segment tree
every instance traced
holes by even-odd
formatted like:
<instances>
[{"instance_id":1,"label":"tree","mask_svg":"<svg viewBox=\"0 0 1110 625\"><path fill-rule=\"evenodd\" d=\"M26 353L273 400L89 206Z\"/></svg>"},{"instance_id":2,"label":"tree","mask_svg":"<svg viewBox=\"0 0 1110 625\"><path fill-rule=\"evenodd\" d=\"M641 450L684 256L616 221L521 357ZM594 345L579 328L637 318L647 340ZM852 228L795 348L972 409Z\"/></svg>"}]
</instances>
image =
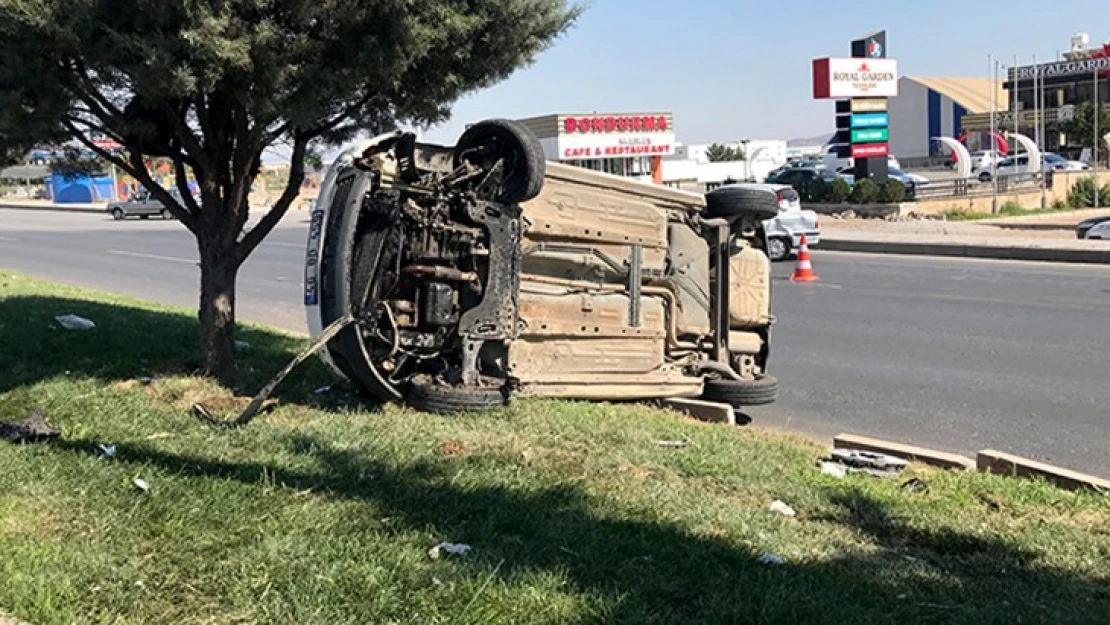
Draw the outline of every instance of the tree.
<instances>
[{"instance_id":1,"label":"tree","mask_svg":"<svg viewBox=\"0 0 1110 625\"><path fill-rule=\"evenodd\" d=\"M1084 102L1075 107L1073 119L1065 125L1065 131L1069 143L1088 148L1094 148L1096 143L1095 134L1095 105L1091 102ZM1099 137L1097 146L1100 157L1100 162L1106 162L1110 150L1102 137L1110 132L1110 106L1102 105L1099 108L1098 131Z\"/></svg>"},{"instance_id":2,"label":"tree","mask_svg":"<svg viewBox=\"0 0 1110 625\"><path fill-rule=\"evenodd\" d=\"M706 156L710 162L720 162L741 161L745 160L745 154L743 148L714 143L707 148Z\"/></svg>"},{"instance_id":3,"label":"tree","mask_svg":"<svg viewBox=\"0 0 1110 625\"><path fill-rule=\"evenodd\" d=\"M562 0L359 0L177 0L0 0L0 140L22 147L37 141L76 139L137 179L195 235L201 263L200 298L201 345L207 371L223 378L232 371L236 280L239 267L275 226L298 195L310 146L342 142L360 132L377 133L400 121L424 126L448 118L450 105L467 92L495 84L529 63L572 25L581 10ZM289 146L291 165L284 191L253 229L247 230L250 187L260 170L263 151L276 143ZM144 163L151 157L169 158L182 204L154 180ZM124 145L122 153L107 153L88 138L98 133ZM186 192L189 171L195 176L201 201Z\"/></svg>"}]
</instances>

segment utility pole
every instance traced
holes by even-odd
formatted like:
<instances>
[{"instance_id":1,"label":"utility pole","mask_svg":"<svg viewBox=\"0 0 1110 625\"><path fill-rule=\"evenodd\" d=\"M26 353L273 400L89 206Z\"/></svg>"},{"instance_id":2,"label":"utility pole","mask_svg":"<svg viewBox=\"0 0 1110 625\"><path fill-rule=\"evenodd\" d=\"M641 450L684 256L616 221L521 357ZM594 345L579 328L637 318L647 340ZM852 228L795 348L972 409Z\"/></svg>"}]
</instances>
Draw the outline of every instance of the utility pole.
<instances>
[{"instance_id":1,"label":"utility pole","mask_svg":"<svg viewBox=\"0 0 1110 625\"><path fill-rule=\"evenodd\" d=\"M1020 134L1020 112L1018 107L1020 98L1018 97L1019 91L1018 70L1018 58L1014 53L1012 67L1013 77L1011 84L1010 96L1014 120L1013 134Z\"/></svg>"},{"instance_id":2,"label":"utility pole","mask_svg":"<svg viewBox=\"0 0 1110 625\"><path fill-rule=\"evenodd\" d=\"M1043 78L1040 74L1036 56L1035 53L1032 58L1033 64L1033 81L1034 115L1033 121L1034 125L1034 140L1041 152L1045 151L1041 128L1043 112L1040 89L1043 83ZM1039 183L1041 194L1041 209L1047 208L1047 192L1045 174L1042 167L1041 175L1039 177Z\"/></svg>"}]
</instances>

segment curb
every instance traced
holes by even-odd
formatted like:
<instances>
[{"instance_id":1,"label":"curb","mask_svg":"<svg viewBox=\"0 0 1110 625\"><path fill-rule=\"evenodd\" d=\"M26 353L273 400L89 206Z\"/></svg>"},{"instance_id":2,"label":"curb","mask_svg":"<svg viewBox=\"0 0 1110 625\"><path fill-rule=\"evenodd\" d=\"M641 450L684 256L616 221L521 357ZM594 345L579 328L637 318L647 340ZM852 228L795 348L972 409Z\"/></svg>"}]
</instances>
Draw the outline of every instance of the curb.
<instances>
[{"instance_id":1,"label":"curb","mask_svg":"<svg viewBox=\"0 0 1110 625\"><path fill-rule=\"evenodd\" d=\"M64 207L60 205L51 205L53 204L41 205L7 204L0 204L0 209L27 210L44 212L44 211L68 213L107 214L106 209L83 207Z\"/></svg>"},{"instance_id":2,"label":"curb","mask_svg":"<svg viewBox=\"0 0 1110 625\"><path fill-rule=\"evenodd\" d=\"M1110 480L1089 475L1021 457L992 450L982 450L977 455L977 468L981 471L999 475L1032 478L1042 478L1061 488L1072 490L1087 489L1110 494Z\"/></svg>"},{"instance_id":3,"label":"curb","mask_svg":"<svg viewBox=\"0 0 1110 625\"><path fill-rule=\"evenodd\" d=\"M831 239L823 236L820 247L827 251L838 251L906 255L917 255L1031 261L1090 264L1110 264L1110 245L1103 249L1038 248L1010 247L953 243L927 243L893 242L843 239Z\"/></svg>"},{"instance_id":4,"label":"curb","mask_svg":"<svg viewBox=\"0 0 1110 625\"><path fill-rule=\"evenodd\" d=\"M1043 479L1056 486L1068 490L1088 490L1100 493L1110 494L1110 480L1014 455L992 450L983 450L978 452L974 461L961 455L850 434L839 434L833 440L833 448L858 450L879 453L940 468L961 471L976 471L1009 477Z\"/></svg>"},{"instance_id":5,"label":"curb","mask_svg":"<svg viewBox=\"0 0 1110 625\"><path fill-rule=\"evenodd\" d=\"M959 455L856 435L848 434L839 434L832 440L835 448L850 449L880 453L945 469L952 469L966 471L974 470L976 463L972 459Z\"/></svg>"}]
</instances>

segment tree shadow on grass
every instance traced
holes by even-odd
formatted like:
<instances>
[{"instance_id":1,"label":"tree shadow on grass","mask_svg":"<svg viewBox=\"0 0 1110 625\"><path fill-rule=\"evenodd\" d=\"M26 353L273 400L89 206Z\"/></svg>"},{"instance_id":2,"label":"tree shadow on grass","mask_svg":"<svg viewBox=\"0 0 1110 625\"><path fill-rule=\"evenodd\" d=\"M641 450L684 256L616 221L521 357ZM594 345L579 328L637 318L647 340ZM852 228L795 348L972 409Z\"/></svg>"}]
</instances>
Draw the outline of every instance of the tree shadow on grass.
<instances>
[{"instance_id":1,"label":"tree shadow on grass","mask_svg":"<svg viewBox=\"0 0 1110 625\"><path fill-rule=\"evenodd\" d=\"M155 311L123 305L79 299L41 296L17 296L0 299L0 393L63 376L95 378L107 382L147 377L194 374L199 364L199 321L194 317L170 311ZM263 330L240 331L238 339L249 344L238 356L239 371L232 385L239 394L252 395L287 363L294 354L305 346L305 340ZM301 404L314 388L333 382L334 378L317 359L310 359L298 367L280 387L275 398ZM54 317L75 314L92 320L97 327L84 332L63 329ZM343 397L336 396L337 403L343 403Z\"/></svg>"},{"instance_id":2,"label":"tree shadow on grass","mask_svg":"<svg viewBox=\"0 0 1110 625\"><path fill-rule=\"evenodd\" d=\"M633 517L616 505L608 506L572 485L521 490L496 485L460 487L450 483L459 468L447 461L396 467L349 449L336 449L312 437L292 436L288 444L299 454L311 455L321 463L320 471L301 471L260 463L233 463L198 457L172 455L141 445L120 445L118 459L200 479L235 480L248 485L278 484L331 497L367 502L407 530L436 532L444 540L469 542L477 555L462 561L476 576L495 576L507 582L536 571L565 576L570 591L596 597L604 604L600 611L577 622L636 623L1103 623L1110 612L1110 590L1105 579L1091 579L1042 563L1040 554L1004 540L943 528L921 530L895 518L884 503L848 486L824 494L834 513L805 521L812 529L849 528L872 545L837 555L788 558L783 566L758 563L760 536L709 537L694 534L678 524L652 518L641 510ZM63 442L63 448L89 454L82 446ZM367 519L369 530L378 519Z\"/></svg>"}]
</instances>

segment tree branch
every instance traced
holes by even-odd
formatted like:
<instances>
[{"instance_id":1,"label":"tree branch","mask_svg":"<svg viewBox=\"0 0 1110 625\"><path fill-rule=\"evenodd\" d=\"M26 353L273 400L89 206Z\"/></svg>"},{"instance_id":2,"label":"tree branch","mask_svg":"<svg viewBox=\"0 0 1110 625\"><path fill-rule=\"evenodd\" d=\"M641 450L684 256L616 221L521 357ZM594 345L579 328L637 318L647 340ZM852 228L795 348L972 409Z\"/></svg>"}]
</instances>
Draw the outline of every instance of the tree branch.
<instances>
[{"instance_id":1,"label":"tree branch","mask_svg":"<svg viewBox=\"0 0 1110 625\"><path fill-rule=\"evenodd\" d=\"M182 207L165 188L155 182L149 173L140 153L128 146L131 164L134 171L133 175L167 208L193 233L197 235L197 218Z\"/></svg>"},{"instance_id":2,"label":"tree branch","mask_svg":"<svg viewBox=\"0 0 1110 625\"><path fill-rule=\"evenodd\" d=\"M281 220L298 195L304 179L304 158L309 138L299 133L295 135L289 176L286 187L282 194L269 211L242 239L238 246L237 253L240 264L244 261Z\"/></svg>"},{"instance_id":3,"label":"tree branch","mask_svg":"<svg viewBox=\"0 0 1110 625\"><path fill-rule=\"evenodd\" d=\"M356 111L367 104L377 93L369 91L355 102L343 109L340 113L329 120L321 124L310 128L302 133L309 139L311 139L333 129L345 120Z\"/></svg>"},{"instance_id":4,"label":"tree branch","mask_svg":"<svg viewBox=\"0 0 1110 625\"><path fill-rule=\"evenodd\" d=\"M178 190L186 206L186 211L194 215L200 213L201 209L193 197L188 187L188 180L184 162L174 159L175 173L175 177ZM170 208L172 213L174 208ZM179 220L182 217L178 216Z\"/></svg>"},{"instance_id":5,"label":"tree branch","mask_svg":"<svg viewBox=\"0 0 1110 625\"><path fill-rule=\"evenodd\" d=\"M76 127L75 123L87 123L82 120L75 120L68 117L62 120L64 125L76 139L94 152L100 157L121 168L127 173L136 178L139 178L132 165L120 158L101 148L85 137L81 129Z\"/></svg>"}]
</instances>

